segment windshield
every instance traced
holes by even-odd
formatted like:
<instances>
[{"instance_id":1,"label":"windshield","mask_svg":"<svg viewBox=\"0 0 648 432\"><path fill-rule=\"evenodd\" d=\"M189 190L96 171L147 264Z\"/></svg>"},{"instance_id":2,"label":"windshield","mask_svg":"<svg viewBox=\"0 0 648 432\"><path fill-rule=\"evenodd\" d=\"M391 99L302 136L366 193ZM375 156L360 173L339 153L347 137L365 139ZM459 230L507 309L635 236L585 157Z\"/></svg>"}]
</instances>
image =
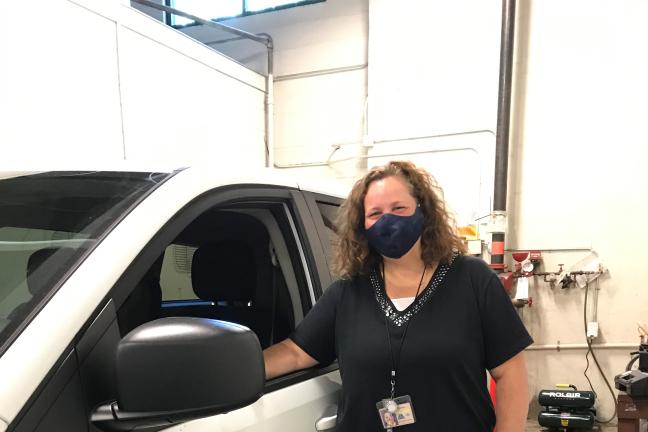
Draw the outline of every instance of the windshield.
<instances>
[{"instance_id":1,"label":"windshield","mask_svg":"<svg viewBox=\"0 0 648 432\"><path fill-rule=\"evenodd\" d=\"M82 172L47 172L0 179L0 354L5 350L15 337L76 267L88 251L142 198L170 174L166 173Z\"/></svg>"}]
</instances>

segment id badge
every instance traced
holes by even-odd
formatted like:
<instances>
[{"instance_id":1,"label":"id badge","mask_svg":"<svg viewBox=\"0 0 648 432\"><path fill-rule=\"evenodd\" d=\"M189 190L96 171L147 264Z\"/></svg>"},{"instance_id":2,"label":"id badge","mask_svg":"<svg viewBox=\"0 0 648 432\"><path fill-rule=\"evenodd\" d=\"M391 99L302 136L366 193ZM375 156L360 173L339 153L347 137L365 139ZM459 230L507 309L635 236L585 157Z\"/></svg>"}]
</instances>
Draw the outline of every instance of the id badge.
<instances>
[{"instance_id":1,"label":"id badge","mask_svg":"<svg viewBox=\"0 0 648 432\"><path fill-rule=\"evenodd\" d=\"M391 399L383 399L376 404L377 409L383 428L387 430L390 430L396 427L416 423L411 397L409 395L405 395Z\"/></svg>"}]
</instances>

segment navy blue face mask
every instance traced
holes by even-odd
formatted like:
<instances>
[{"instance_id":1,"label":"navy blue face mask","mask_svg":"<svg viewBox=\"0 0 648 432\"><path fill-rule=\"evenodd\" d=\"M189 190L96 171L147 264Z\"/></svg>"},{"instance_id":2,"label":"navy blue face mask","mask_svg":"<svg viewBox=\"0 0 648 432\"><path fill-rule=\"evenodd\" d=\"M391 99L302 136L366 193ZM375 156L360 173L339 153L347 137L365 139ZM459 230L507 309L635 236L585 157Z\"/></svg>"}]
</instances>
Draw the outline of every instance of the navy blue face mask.
<instances>
[{"instance_id":1,"label":"navy blue face mask","mask_svg":"<svg viewBox=\"0 0 648 432\"><path fill-rule=\"evenodd\" d=\"M383 214L369 229L365 231L369 245L375 249L382 255L386 257L396 259L401 257L409 251L420 237L422 232L424 217L419 205L412 216L401 216L393 214Z\"/></svg>"}]
</instances>

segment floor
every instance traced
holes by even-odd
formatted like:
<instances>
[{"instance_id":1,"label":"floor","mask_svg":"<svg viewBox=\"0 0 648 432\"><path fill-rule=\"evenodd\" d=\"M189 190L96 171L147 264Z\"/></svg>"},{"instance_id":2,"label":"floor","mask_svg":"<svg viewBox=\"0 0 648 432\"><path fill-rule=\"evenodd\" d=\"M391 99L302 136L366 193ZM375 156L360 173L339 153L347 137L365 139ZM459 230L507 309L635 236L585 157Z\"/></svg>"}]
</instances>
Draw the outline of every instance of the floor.
<instances>
[{"instance_id":1,"label":"floor","mask_svg":"<svg viewBox=\"0 0 648 432\"><path fill-rule=\"evenodd\" d=\"M527 425L524 432L537 432L546 430L539 426L536 420L528 420ZM617 427L615 423L614 425L598 426L593 429L593 431L600 432L617 432Z\"/></svg>"}]
</instances>

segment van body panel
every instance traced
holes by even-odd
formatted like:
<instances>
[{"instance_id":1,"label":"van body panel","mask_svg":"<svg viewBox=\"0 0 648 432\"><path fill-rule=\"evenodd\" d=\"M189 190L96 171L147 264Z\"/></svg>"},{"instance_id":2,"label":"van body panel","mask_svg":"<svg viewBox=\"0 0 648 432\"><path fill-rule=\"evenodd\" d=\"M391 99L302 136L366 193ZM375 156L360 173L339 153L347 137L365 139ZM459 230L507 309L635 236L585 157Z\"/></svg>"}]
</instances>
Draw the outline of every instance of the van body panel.
<instances>
[{"instance_id":1,"label":"van body panel","mask_svg":"<svg viewBox=\"0 0 648 432\"><path fill-rule=\"evenodd\" d=\"M250 175L213 169L189 168L178 172L148 196L115 226L71 275L0 358L0 432L6 431L38 390L67 349L75 344L84 327L101 306L112 288L129 266L162 227L187 205L201 195L225 187L240 185L251 185L287 188L298 191L298 184L284 175L260 168ZM171 427L167 431L200 431L204 430L223 431L302 431L305 423L313 425L336 400L341 384L339 371L334 371L268 393L255 403L224 415L212 416ZM297 215L311 222L310 213ZM317 186L319 193L325 186ZM322 250L320 244L314 250ZM332 195L339 196L336 190ZM310 238L302 241L314 241Z\"/></svg>"}]
</instances>

